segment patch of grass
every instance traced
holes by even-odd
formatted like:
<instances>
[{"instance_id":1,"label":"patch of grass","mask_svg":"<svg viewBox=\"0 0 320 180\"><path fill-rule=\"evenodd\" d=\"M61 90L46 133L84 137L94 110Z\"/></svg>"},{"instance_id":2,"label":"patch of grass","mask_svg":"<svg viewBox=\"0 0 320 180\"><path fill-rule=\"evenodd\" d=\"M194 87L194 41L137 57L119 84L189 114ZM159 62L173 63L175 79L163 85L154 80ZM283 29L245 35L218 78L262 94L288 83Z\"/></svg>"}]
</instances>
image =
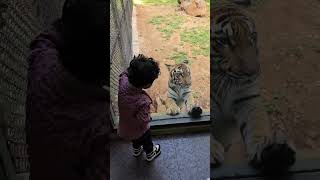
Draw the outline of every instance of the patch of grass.
<instances>
[{"instance_id":1,"label":"patch of grass","mask_svg":"<svg viewBox=\"0 0 320 180\"><path fill-rule=\"evenodd\" d=\"M201 45L210 43L210 30L208 28L200 27L198 28L193 28L189 30L184 30L180 35L182 41L187 42L193 45L197 45L199 46Z\"/></svg>"},{"instance_id":2,"label":"patch of grass","mask_svg":"<svg viewBox=\"0 0 320 180\"><path fill-rule=\"evenodd\" d=\"M205 0L207 6L209 10L210 13L210 0Z\"/></svg>"},{"instance_id":3,"label":"patch of grass","mask_svg":"<svg viewBox=\"0 0 320 180\"><path fill-rule=\"evenodd\" d=\"M176 5L178 4L177 1L178 0L133 0L133 3L139 5Z\"/></svg>"},{"instance_id":4,"label":"patch of grass","mask_svg":"<svg viewBox=\"0 0 320 180\"><path fill-rule=\"evenodd\" d=\"M275 104L268 104L263 107L265 107L265 111L268 113L272 113L276 111L276 107Z\"/></svg>"},{"instance_id":5,"label":"patch of grass","mask_svg":"<svg viewBox=\"0 0 320 180\"><path fill-rule=\"evenodd\" d=\"M198 99L196 98L200 98L201 94L199 92L195 91L192 93L193 97L193 98Z\"/></svg>"},{"instance_id":6,"label":"patch of grass","mask_svg":"<svg viewBox=\"0 0 320 180\"><path fill-rule=\"evenodd\" d=\"M301 47L300 48L298 47L294 48L292 48L288 49L288 54L289 56L293 56L297 58L301 58L305 55L303 55L303 51Z\"/></svg>"},{"instance_id":7,"label":"patch of grass","mask_svg":"<svg viewBox=\"0 0 320 180\"><path fill-rule=\"evenodd\" d=\"M256 0L251 2L253 7L255 7L260 5L265 2L263 1L265 0Z\"/></svg>"},{"instance_id":8,"label":"patch of grass","mask_svg":"<svg viewBox=\"0 0 320 180\"><path fill-rule=\"evenodd\" d=\"M194 28L187 30L185 30L182 32L180 34L181 41L186 42L192 45L193 47L193 48L192 52L194 56L201 55L208 57L210 56L210 31L209 27L197 27L199 28Z\"/></svg>"},{"instance_id":9,"label":"patch of grass","mask_svg":"<svg viewBox=\"0 0 320 180\"><path fill-rule=\"evenodd\" d=\"M195 56L204 55L202 56L209 57L210 55L210 49L207 47L202 48L204 47L196 47L198 48L194 48L190 51L192 51L192 55Z\"/></svg>"},{"instance_id":10,"label":"patch of grass","mask_svg":"<svg viewBox=\"0 0 320 180\"><path fill-rule=\"evenodd\" d=\"M169 18L167 22L166 22L164 27L159 29L159 30L161 30L159 31L164 33L164 37L167 39L169 39L174 31L181 28L181 26L184 22L184 19L182 17L178 16L172 16L170 17Z\"/></svg>"},{"instance_id":11,"label":"patch of grass","mask_svg":"<svg viewBox=\"0 0 320 180\"><path fill-rule=\"evenodd\" d=\"M183 62L183 60L184 60L188 59L190 64L191 64L191 63L190 59L189 59L187 54L184 52L179 51L175 51L171 54L170 59L174 60L176 64L179 64Z\"/></svg>"},{"instance_id":12,"label":"patch of grass","mask_svg":"<svg viewBox=\"0 0 320 180\"><path fill-rule=\"evenodd\" d=\"M154 25L159 25L165 22L166 18L163 16L154 16L154 18L153 16L149 22L150 23Z\"/></svg>"},{"instance_id":13,"label":"patch of grass","mask_svg":"<svg viewBox=\"0 0 320 180\"><path fill-rule=\"evenodd\" d=\"M181 26L184 22L184 18L180 16L175 15L171 15L171 16L153 16L149 22L150 23L157 26L157 30L159 30L162 34L164 39L169 39L174 32L179 29L181 29Z\"/></svg>"}]
</instances>

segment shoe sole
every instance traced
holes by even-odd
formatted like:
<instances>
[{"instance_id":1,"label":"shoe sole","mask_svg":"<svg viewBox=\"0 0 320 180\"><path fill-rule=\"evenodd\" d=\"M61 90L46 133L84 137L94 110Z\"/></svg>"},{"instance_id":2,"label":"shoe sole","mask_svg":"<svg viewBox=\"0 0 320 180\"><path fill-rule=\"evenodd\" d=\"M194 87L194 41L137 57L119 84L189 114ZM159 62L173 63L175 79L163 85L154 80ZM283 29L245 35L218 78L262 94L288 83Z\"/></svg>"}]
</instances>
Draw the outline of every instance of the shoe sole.
<instances>
[{"instance_id":1,"label":"shoe sole","mask_svg":"<svg viewBox=\"0 0 320 180\"><path fill-rule=\"evenodd\" d=\"M137 157L141 155L143 151L143 149L141 149L138 154L134 154L133 152L133 156L136 157Z\"/></svg>"},{"instance_id":2,"label":"shoe sole","mask_svg":"<svg viewBox=\"0 0 320 180\"><path fill-rule=\"evenodd\" d=\"M160 155L161 153L161 151L159 151L156 155L151 158L153 159L148 159L147 157L146 161L150 162Z\"/></svg>"},{"instance_id":3,"label":"shoe sole","mask_svg":"<svg viewBox=\"0 0 320 180\"><path fill-rule=\"evenodd\" d=\"M140 151L142 152L139 152L139 154L133 154L134 157L139 157L142 153L144 151Z\"/></svg>"}]
</instances>

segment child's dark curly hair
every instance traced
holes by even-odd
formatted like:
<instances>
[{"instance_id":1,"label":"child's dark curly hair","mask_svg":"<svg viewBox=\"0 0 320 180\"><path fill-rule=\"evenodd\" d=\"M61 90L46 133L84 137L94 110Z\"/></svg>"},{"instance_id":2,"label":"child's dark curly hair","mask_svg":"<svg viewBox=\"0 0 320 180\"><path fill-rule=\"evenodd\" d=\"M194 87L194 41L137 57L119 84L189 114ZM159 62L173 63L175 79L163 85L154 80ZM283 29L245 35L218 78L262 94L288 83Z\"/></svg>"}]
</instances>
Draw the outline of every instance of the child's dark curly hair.
<instances>
[{"instance_id":1,"label":"child's dark curly hair","mask_svg":"<svg viewBox=\"0 0 320 180\"><path fill-rule=\"evenodd\" d=\"M134 57L130 63L130 65L128 69L127 68L129 81L133 86L140 88L153 83L154 80L158 78L160 71L159 65L153 58L147 57L141 54L140 54L136 57L135 55Z\"/></svg>"}]
</instances>

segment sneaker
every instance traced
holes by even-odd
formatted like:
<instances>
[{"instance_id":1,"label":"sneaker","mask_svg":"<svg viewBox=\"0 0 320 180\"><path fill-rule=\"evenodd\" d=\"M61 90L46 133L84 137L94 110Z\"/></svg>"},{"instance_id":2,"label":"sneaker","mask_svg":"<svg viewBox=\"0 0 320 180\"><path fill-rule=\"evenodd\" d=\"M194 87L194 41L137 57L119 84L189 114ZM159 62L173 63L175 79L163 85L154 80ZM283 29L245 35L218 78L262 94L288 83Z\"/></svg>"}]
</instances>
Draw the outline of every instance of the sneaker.
<instances>
[{"instance_id":1,"label":"sneaker","mask_svg":"<svg viewBox=\"0 0 320 180\"><path fill-rule=\"evenodd\" d=\"M161 152L160 149L160 145L158 144L153 146L153 151L147 154L146 155L146 160L150 162L158 156L159 156Z\"/></svg>"},{"instance_id":2,"label":"sneaker","mask_svg":"<svg viewBox=\"0 0 320 180\"><path fill-rule=\"evenodd\" d=\"M136 149L137 148L133 148L133 156L136 157L140 156L142 154L143 150L142 146L140 146L140 147Z\"/></svg>"}]
</instances>

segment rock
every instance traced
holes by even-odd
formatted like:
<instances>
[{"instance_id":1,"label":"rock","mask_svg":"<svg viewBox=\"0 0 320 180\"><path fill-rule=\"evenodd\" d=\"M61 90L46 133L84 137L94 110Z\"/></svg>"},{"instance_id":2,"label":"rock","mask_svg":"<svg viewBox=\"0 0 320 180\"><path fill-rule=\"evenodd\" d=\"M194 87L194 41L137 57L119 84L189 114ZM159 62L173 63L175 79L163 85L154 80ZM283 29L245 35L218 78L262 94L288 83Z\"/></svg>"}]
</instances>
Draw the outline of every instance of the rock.
<instances>
[{"instance_id":1,"label":"rock","mask_svg":"<svg viewBox=\"0 0 320 180\"><path fill-rule=\"evenodd\" d=\"M180 10L182 10L186 12L186 14L197 17L202 17L206 15L207 13L207 8L205 0L178 0Z\"/></svg>"}]
</instances>

